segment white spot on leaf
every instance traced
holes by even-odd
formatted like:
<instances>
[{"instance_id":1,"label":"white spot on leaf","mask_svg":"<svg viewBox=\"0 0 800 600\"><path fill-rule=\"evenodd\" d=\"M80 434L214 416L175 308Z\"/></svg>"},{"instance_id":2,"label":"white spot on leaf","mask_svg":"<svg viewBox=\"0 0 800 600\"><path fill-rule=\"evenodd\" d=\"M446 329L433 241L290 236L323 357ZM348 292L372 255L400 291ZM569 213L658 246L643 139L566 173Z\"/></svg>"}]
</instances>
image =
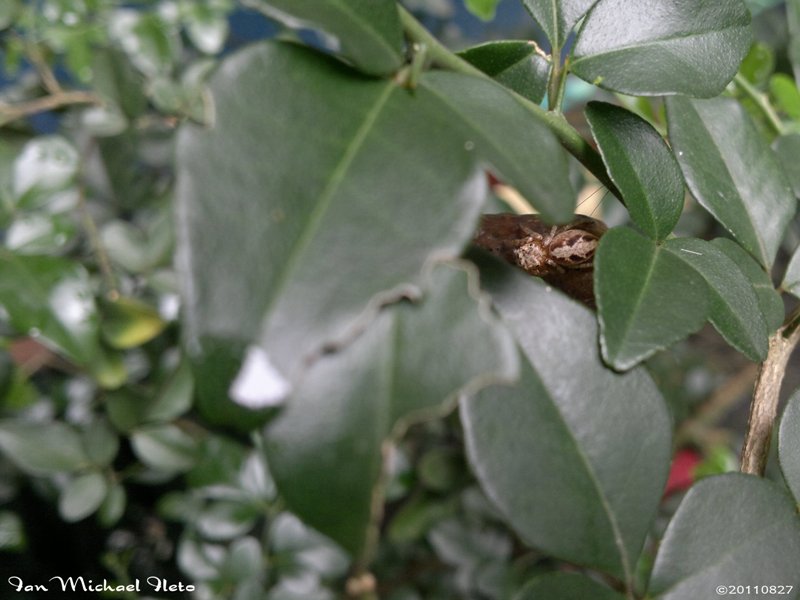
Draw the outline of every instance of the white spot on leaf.
<instances>
[{"instance_id":1,"label":"white spot on leaf","mask_svg":"<svg viewBox=\"0 0 800 600\"><path fill-rule=\"evenodd\" d=\"M255 409L278 406L284 401L291 391L291 385L272 364L266 352L258 346L249 346L245 358L239 372L230 387L229 394L236 403L248 408Z\"/></svg>"}]
</instances>

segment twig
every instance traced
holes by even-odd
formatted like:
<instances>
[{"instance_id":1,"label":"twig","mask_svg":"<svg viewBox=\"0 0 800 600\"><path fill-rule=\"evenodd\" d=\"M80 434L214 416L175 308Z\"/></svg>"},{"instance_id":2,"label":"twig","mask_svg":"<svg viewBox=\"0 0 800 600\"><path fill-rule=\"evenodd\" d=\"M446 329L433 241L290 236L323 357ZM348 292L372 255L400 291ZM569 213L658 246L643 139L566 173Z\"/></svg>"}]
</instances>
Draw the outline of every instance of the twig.
<instances>
[{"instance_id":1,"label":"twig","mask_svg":"<svg viewBox=\"0 0 800 600\"><path fill-rule=\"evenodd\" d=\"M741 472L754 475L763 476L768 456L772 432L777 413L781 385L790 356L800 340L800 311L795 311L778 331L770 337L767 359L761 365L756 383L744 442L741 455Z\"/></svg>"},{"instance_id":2,"label":"twig","mask_svg":"<svg viewBox=\"0 0 800 600\"><path fill-rule=\"evenodd\" d=\"M545 123L557 137L564 148L576 158L622 202L622 197L609 177L599 153L570 125L562 114L545 110L537 104L509 89L508 92L525 108ZM493 81L490 77L453 53L431 34L404 7L398 7L402 24L408 36L413 40L426 45L428 56L435 64L453 71Z\"/></svg>"},{"instance_id":3,"label":"twig","mask_svg":"<svg viewBox=\"0 0 800 600\"><path fill-rule=\"evenodd\" d=\"M102 105L104 102L102 98L91 92L79 91L64 91L44 96L25 102L17 104L9 104L0 102L0 126L20 118L69 105L84 104Z\"/></svg>"}]
</instances>

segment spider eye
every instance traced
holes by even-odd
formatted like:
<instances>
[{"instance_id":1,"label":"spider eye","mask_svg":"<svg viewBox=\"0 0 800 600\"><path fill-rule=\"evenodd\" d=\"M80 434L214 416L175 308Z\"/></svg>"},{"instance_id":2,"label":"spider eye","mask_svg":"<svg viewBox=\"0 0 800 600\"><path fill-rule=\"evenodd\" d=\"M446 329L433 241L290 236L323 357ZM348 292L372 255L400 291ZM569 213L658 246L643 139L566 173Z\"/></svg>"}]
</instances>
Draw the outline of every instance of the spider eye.
<instances>
[{"instance_id":1,"label":"spider eye","mask_svg":"<svg viewBox=\"0 0 800 600\"><path fill-rule=\"evenodd\" d=\"M599 242L598 237L585 231L577 230L569 230L556 235L549 246L550 255L555 262L560 265L566 267L584 265L592 260Z\"/></svg>"}]
</instances>

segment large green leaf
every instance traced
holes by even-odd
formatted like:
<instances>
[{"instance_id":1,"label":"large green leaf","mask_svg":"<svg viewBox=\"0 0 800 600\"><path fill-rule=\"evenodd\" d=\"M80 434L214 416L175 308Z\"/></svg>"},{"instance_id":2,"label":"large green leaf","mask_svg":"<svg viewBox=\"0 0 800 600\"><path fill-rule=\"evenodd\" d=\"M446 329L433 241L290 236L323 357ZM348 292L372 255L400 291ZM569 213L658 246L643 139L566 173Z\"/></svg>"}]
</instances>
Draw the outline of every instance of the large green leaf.
<instances>
[{"instance_id":1,"label":"large green leaf","mask_svg":"<svg viewBox=\"0 0 800 600\"><path fill-rule=\"evenodd\" d=\"M669 251L627 228L615 228L603 236L595 258L595 286L601 334L601 346L605 360L616 369L625 370L660 350L698 330L709 315L708 286L695 271Z\"/></svg>"},{"instance_id":2,"label":"large green leaf","mask_svg":"<svg viewBox=\"0 0 800 600\"><path fill-rule=\"evenodd\" d=\"M45 475L64 471L69 472L90 466L91 460L84 449L79 435L72 427L59 422L35 423L18 420L7 419L0 421L0 451L22 470L31 475Z\"/></svg>"},{"instance_id":3,"label":"large green leaf","mask_svg":"<svg viewBox=\"0 0 800 600\"><path fill-rule=\"evenodd\" d=\"M681 170L665 142L651 125L638 116L621 107L599 102L591 102L586 109L586 115L611 178L620 191L633 220L646 234L656 240L661 240L671 233L679 219L683 206L685 188Z\"/></svg>"},{"instance_id":4,"label":"large green leaf","mask_svg":"<svg viewBox=\"0 0 800 600\"><path fill-rule=\"evenodd\" d=\"M711 243L732 259L751 284L757 296L758 302L766 324L768 334L774 332L783 322L785 314L785 308L782 298L775 288L770 277L761 265L756 262L753 257L738 244L732 240L725 238L717 238Z\"/></svg>"},{"instance_id":5,"label":"large green leaf","mask_svg":"<svg viewBox=\"0 0 800 600\"><path fill-rule=\"evenodd\" d=\"M534 578L528 583L514 596L513 600L622 600L623 596L584 575L576 573L552 573Z\"/></svg>"},{"instance_id":6,"label":"large green leaf","mask_svg":"<svg viewBox=\"0 0 800 600\"><path fill-rule=\"evenodd\" d=\"M788 52L789 58L792 64L795 80L800 82L800 0L787 0L786 4L787 8L787 22L789 27L790 37Z\"/></svg>"},{"instance_id":7,"label":"large green leaf","mask_svg":"<svg viewBox=\"0 0 800 600\"><path fill-rule=\"evenodd\" d=\"M96 364L100 356L98 319L92 288L88 274L82 266L75 262L55 257L43 256L19 256L6 251L0 251L0 304L8 312L11 322L19 331L42 339L77 364L89 366Z\"/></svg>"},{"instance_id":8,"label":"large green leaf","mask_svg":"<svg viewBox=\"0 0 800 600\"><path fill-rule=\"evenodd\" d=\"M633 95L685 94L700 97L711 97L720 94L735 74L750 45L750 15L742 0L600 0L588 14L578 35L572 67L574 73L585 80L607 89Z\"/></svg>"},{"instance_id":9,"label":"large green leaf","mask_svg":"<svg viewBox=\"0 0 800 600\"><path fill-rule=\"evenodd\" d=\"M524 357L521 381L514 387L492 387L462 402L461 411L469 457L481 485L525 542L555 557L608 572L630 583L638 556L662 494L668 468L670 449L670 424L664 402L649 376L641 368L622 375L604 367L597 350L597 326L595 316L582 306L514 268L494 261L484 265L480 273L502 319L513 333Z\"/></svg>"},{"instance_id":10,"label":"large green leaf","mask_svg":"<svg viewBox=\"0 0 800 600\"><path fill-rule=\"evenodd\" d=\"M451 405L459 389L473 389L499 379L512 380L516 362L512 340L489 313L485 298L480 301L463 271L439 266L434 273L430 295L419 306L405 303L386 310L354 344L317 362L296 391L285 411L266 429L269 466L290 510L357 556L365 543L382 466L382 447L392 433L400 432L409 421L435 416Z\"/></svg>"},{"instance_id":11,"label":"large green leaf","mask_svg":"<svg viewBox=\"0 0 800 600\"><path fill-rule=\"evenodd\" d=\"M781 420L779 432L779 461L785 479L796 500L800 505L800 389L797 389L788 401Z\"/></svg>"},{"instance_id":12,"label":"large green leaf","mask_svg":"<svg viewBox=\"0 0 800 600\"><path fill-rule=\"evenodd\" d=\"M332 342L349 339L379 303L398 297L419 279L420 269L431 259L458 255L472 233L485 192L485 179L469 146L462 123L425 86L411 92L390 81L368 80L316 52L283 43L264 43L245 50L226 60L211 82L217 121L211 130L187 125L178 137L178 184L179 268L185 296L185 331L193 357L210 368L198 371L198 391L217 404L225 401L227 383L210 375L222 363L227 374L246 346L259 337L271 367L292 381L308 358Z\"/></svg>"},{"instance_id":13,"label":"large green leaf","mask_svg":"<svg viewBox=\"0 0 800 600\"><path fill-rule=\"evenodd\" d=\"M787 595L774 597L796 598L800 581L800 524L791 498L772 482L744 474L727 474L703 479L689 491L669 525L660 546L650 584L650 593L660 600L693 600L712 597L718 586L747 586L778 585L794 587Z\"/></svg>"},{"instance_id":14,"label":"large green leaf","mask_svg":"<svg viewBox=\"0 0 800 600\"><path fill-rule=\"evenodd\" d=\"M537 104L541 102L545 96L550 68L550 63L537 50L536 46L527 41L504 40L481 44L467 49L459 53L459 56L497 81Z\"/></svg>"},{"instance_id":15,"label":"large green leaf","mask_svg":"<svg viewBox=\"0 0 800 600\"><path fill-rule=\"evenodd\" d=\"M545 32L552 46L559 49L565 45L568 34L579 20L597 0L523 0L524 5Z\"/></svg>"},{"instance_id":16,"label":"large green leaf","mask_svg":"<svg viewBox=\"0 0 800 600\"><path fill-rule=\"evenodd\" d=\"M706 282L710 291L710 309L709 320L728 342L752 360L758 362L766 358L768 347L768 335L766 323L759 302L752 284L731 258L721 250L709 242L694 238L682 238L668 241L664 248L694 269Z\"/></svg>"},{"instance_id":17,"label":"large green leaf","mask_svg":"<svg viewBox=\"0 0 800 600\"><path fill-rule=\"evenodd\" d=\"M424 78L422 86L436 96L462 120L466 137L477 155L490 163L501 177L520 191L548 221L565 222L573 218L575 197L570 180L566 154L555 136L544 122L536 118L505 90L494 84L478 79L444 71L431 72Z\"/></svg>"},{"instance_id":18,"label":"large green leaf","mask_svg":"<svg viewBox=\"0 0 800 600\"><path fill-rule=\"evenodd\" d=\"M401 28L394 0L278 0L248 0L248 4L267 14L292 26L309 26L318 28L336 37L345 56L366 73L384 75L396 71L403 63Z\"/></svg>"},{"instance_id":19,"label":"large green leaf","mask_svg":"<svg viewBox=\"0 0 800 600\"><path fill-rule=\"evenodd\" d=\"M692 194L756 259L768 268L772 265L787 225L796 210L796 202L790 186L770 149L741 105L730 99L694 100L683 97L673 97L666 100L670 140Z\"/></svg>"},{"instance_id":20,"label":"large green leaf","mask_svg":"<svg viewBox=\"0 0 800 600\"><path fill-rule=\"evenodd\" d=\"M786 175L792 186L793 192L796 197L800 197L800 164L797 159L800 154L800 134L796 133L779 136L773 143L773 148Z\"/></svg>"}]
</instances>

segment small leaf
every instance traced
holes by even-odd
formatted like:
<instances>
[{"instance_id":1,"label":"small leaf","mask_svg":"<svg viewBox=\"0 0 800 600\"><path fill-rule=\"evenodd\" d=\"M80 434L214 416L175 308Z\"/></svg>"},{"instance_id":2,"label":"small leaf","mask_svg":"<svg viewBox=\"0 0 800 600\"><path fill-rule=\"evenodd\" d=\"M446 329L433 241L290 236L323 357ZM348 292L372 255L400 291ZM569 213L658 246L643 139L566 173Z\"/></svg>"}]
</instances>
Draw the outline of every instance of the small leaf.
<instances>
[{"instance_id":1,"label":"small leaf","mask_svg":"<svg viewBox=\"0 0 800 600\"><path fill-rule=\"evenodd\" d=\"M700 203L766 268L771 266L781 242L786 228L796 209L796 203L790 185L766 143L741 105L730 99L693 100L683 97L673 97L666 100L670 140L691 192Z\"/></svg>"},{"instance_id":2,"label":"small leaf","mask_svg":"<svg viewBox=\"0 0 800 600\"><path fill-rule=\"evenodd\" d=\"M125 297L118 297L110 300L106 300L100 305L103 311L102 332L105 339L111 347L119 349L128 349L140 346L150 341L161 333L166 325L155 309L137 299Z\"/></svg>"},{"instance_id":3,"label":"small leaf","mask_svg":"<svg viewBox=\"0 0 800 600\"><path fill-rule=\"evenodd\" d=\"M796 501L800 505L800 390L798 388L788 400L780 421L778 457L784 478Z\"/></svg>"},{"instance_id":4,"label":"small leaf","mask_svg":"<svg viewBox=\"0 0 800 600\"><path fill-rule=\"evenodd\" d=\"M65 259L43 256L17 256L7 251L0 251L0 303L8 313L12 324L17 330L43 339L76 363L86 366L93 366L100 358L99 335L93 291L88 274L80 264Z\"/></svg>"},{"instance_id":5,"label":"small leaf","mask_svg":"<svg viewBox=\"0 0 800 600\"><path fill-rule=\"evenodd\" d=\"M212 503L201 511L193 521L194 525L199 533L207 539L215 541L226 541L239 538L251 530L256 521L261 514L261 510L258 505L251 505L240 502L220 500Z\"/></svg>"},{"instance_id":6,"label":"small leaf","mask_svg":"<svg viewBox=\"0 0 800 600\"><path fill-rule=\"evenodd\" d=\"M760 362L766 358L768 347L768 335L765 320L755 292L752 285L735 263L721 250L709 242L694 238L681 238L668 241L663 247L696 271L707 282L710 293L710 321L727 342L755 362Z\"/></svg>"},{"instance_id":7,"label":"small leaf","mask_svg":"<svg viewBox=\"0 0 800 600\"><path fill-rule=\"evenodd\" d=\"M72 472L88 466L91 462L85 451L78 433L71 427L61 422L35 423L9 419L0 421L0 450L17 466L26 473L34 476L51 474L61 472Z\"/></svg>"},{"instance_id":8,"label":"small leaf","mask_svg":"<svg viewBox=\"0 0 800 600\"><path fill-rule=\"evenodd\" d=\"M700 329L709 314L709 294L707 285L695 271L668 251L627 228L614 228L602 237L595 259L595 288L601 334L600 338L604 359L616 369L623 370L630 368L656 352Z\"/></svg>"},{"instance_id":9,"label":"small leaf","mask_svg":"<svg viewBox=\"0 0 800 600\"><path fill-rule=\"evenodd\" d=\"M621 375L604 366L597 351L597 320L589 310L512 267L485 258L481 263L482 280L492 295L497 311L517 340L524 358L522 376L515 387L491 387L461 402L461 415L470 461L483 489L526 543L554 557L607 572L631 582L637 558L657 510L667 476L670 457L670 423L664 402L648 374L640 368Z\"/></svg>"},{"instance_id":10,"label":"small leaf","mask_svg":"<svg viewBox=\"0 0 800 600\"><path fill-rule=\"evenodd\" d=\"M579 32L571 70L578 76L603 88L631 95L647 95L685 94L698 97L711 97L720 94L735 74L750 45L751 36L749 12L741 0L699 0L679 2L672 0L599 0L587 15Z\"/></svg>"},{"instance_id":11,"label":"small leaf","mask_svg":"<svg viewBox=\"0 0 800 600\"><path fill-rule=\"evenodd\" d=\"M119 438L110 426L106 420L102 419L91 423L86 427L82 433L82 443L87 455L95 467L103 468L111 464L117 454L119 447Z\"/></svg>"},{"instance_id":12,"label":"small leaf","mask_svg":"<svg viewBox=\"0 0 800 600\"><path fill-rule=\"evenodd\" d=\"M751 46L747 54L740 65L739 71L750 83L759 88L763 88L767 83L775 68L775 56L774 52L770 46L763 42L755 41Z\"/></svg>"},{"instance_id":13,"label":"small leaf","mask_svg":"<svg viewBox=\"0 0 800 600\"><path fill-rule=\"evenodd\" d=\"M588 600L622 600L623 596L584 575L573 573L551 573L536 577L530 581L514 596L512 600Z\"/></svg>"},{"instance_id":14,"label":"small leaf","mask_svg":"<svg viewBox=\"0 0 800 600\"><path fill-rule=\"evenodd\" d=\"M670 234L677 223L682 210L685 193L683 175L668 146L652 126L641 118L623 108L600 102L590 102L586 110L586 115L610 176L620 191L633 220L646 234L657 241L664 239Z\"/></svg>"},{"instance_id":15,"label":"small leaf","mask_svg":"<svg viewBox=\"0 0 800 600\"><path fill-rule=\"evenodd\" d=\"M98 510L98 518L101 524L105 527L111 527L117 523L124 513L127 501L126 493L124 486L117 484L112 484Z\"/></svg>"},{"instance_id":16,"label":"small leaf","mask_svg":"<svg viewBox=\"0 0 800 600\"><path fill-rule=\"evenodd\" d=\"M769 275L765 272L763 267L756 262L751 255L735 242L726 238L718 238L710 242L733 260L752 285L756 293L759 305L767 327L767 333L770 334L777 330L782 324L785 316L785 309L783 301L780 295L776 290Z\"/></svg>"},{"instance_id":17,"label":"small leaf","mask_svg":"<svg viewBox=\"0 0 800 600\"><path fill-rule=\"evenodd\" d=\"M565 222L573 218L575 198L569 176L567 157L560 144L543 119L534 116L505 90L489 82L455 73L436 71L425 76L420 86L428 90L463 122L464 134L474 152L493 166L501 177L520 191L549 222Z\"/></svg>"},{"instance_id":18,"label":"small leaf","mask_svg":"<svg viewBox=\"0 0 800 600\"><path fill-rule=\"evenodd\" d=\"M193 438L174 425L154 425L139 428L132 433L131 438L132 447L138 458L149 467L157 471L174 472L182 472L191 469L197 461L197 444Z\"/></svg>"},{"instance_id":19,"label":"small leaf","mask_svg":"<svg viewBox=\"0 0 800 600\"><path fill-rule=\"evenodd\" d=\"M13 169L14 193L18 197L28 193L32 190L43 192L51 192L65 187L75 176L79 167L79 158L77 150L64 138L57 136L42 136L34 139L27 143L15 160Z\"/></svg>"},{"instance_id":20,"label":"small leaf","mask_svg":"<svg viewBox=\"0 0 800 600\"><path fill-rule=\"evenodd\" d=\"M579 20L597 0L523 0L523 4L545 32L552 46L559 49L565 46L568 34Z\"/></svg>"},{"instance_id":21,"label":"small leaf","mask_svg":"<svg viewBox=\"0 0 800 600\"><path fill-rule=\"evenodd\" d=\"M61 516L65 521L70 522L78 521L94 513L100 506L107 493L107 486L105 478L101 474L93 472L78 476L72 479L63 490L59 499L58 509Z\"/></svg>"},{"instance_id":22,"label":"small leaf","mask_svg":"<svg viewBox=\"0 0 800 600\"><path fill-rule=\"evenodd\" d=\"M450 408L460 389L475 389L497 379L512 379L515 359L509 337L481 305L486 299L471 297L474 292L464 271L442 266L434 270L429 296L419 305L402 304L385 311L358 340L344 350L320 359L305 377L285 409L266 430L268 462L287 506L306 522L357 556L365 544L382 465L381 449L386 439L403 430L409 423L436 416ZM434 360L438 367L434 370L427 368Z\"/></svg>"},{"instance_id":23,"label":"small leaf","mask_svg":"<svg viewBox=\"0 0 800 600\"><path fill-rule=\"evenodd\" d=\"M149 78L169 73L179 52L180 38L176 29L172 26L155 11L139 11L129 8L119 8L112 13L109 20L109 33L124 51L133 65Z\"/></svg>"},{"instance_id":24,"label":"small leaf","mask_svg":"<svg viewBox=\"0 0 800 600\"><path fill-rule=\"evenodd\" d=\"M488 42L459 52L459 56L500 83L537 104L543 100L546 92L550 68L550 64L541 54L533 43L526 41L507 41Z\"/></svg>"},{"instance_id":25,"label":"small leaf","mask_svg":"<svg viewBox=\"0 0 800 600\"><path fill-rule=\"evenodd\" d=\"M777 156L779 164L781 165L787 178L791 184L795 197L800 198L800 164L797 160L798 155L800 155L800 134L794 133L781 136L775 139L773 143L773 149Z\"/></svg>"},{"instance_id":26,"label":"small leaf","mask_svg":"<svg viewBox=\"0 0 800 600\"><path fill-rule=\"evenodd\" d=\"M16 513L9 510L4 510L0 512L0 551L7 552L11 552L23 550L25 546L25 533L23 524L20 518Z\"/></svg>"},{"instance_id":27,"label":"small leaf","mask_svg":"<svg viewBox=\"0 0 800 600\"><path fill-rule=\"evenodd\" d=\"M784 74L780 73L773 76L770 80L770 92L775 101L776 107L783 112L793 120L800 121L800 91L792 78Z\"/></svg>"},{"instance_id":28,"label":"small leaf","mask_svg":"<svg viewBox=\"0 0 800 600\"><path fill-rule=\"evenodd\" d=\"M471 13L485 21L490 21L495 17L496 7L500 0L465 0L465 5Z\"/></svg>"},{"instance_id":29,"label":"small leaf","mask_svg":"<svg viewBox=\"0 0 800 600\"><path fill-rule=\"evenodd\" d=\"M341 45L342 51L359 68L368 74L387 75L397 70L402 64L402 33L397 11L397 6L393 0L327 0L321 3L317 0L260 0L252 4L267 15L280 20L292 27L315 26L336 37Z\"/></svg>"},{"instance_id":30,"label":"small leaf","mask_svg":"<svg viewBox=\"0 0 800 600\"><path fill-rule=\"evenodd\" d=\"M691 488L671 521L661 542L650 582L649 592L659 600L680 600L706 598L719 586L773 585L779 582L796 590L800 584L800 572L796 569L800 561L800 527L792 500L785 492L773 483L764 479L742 474L726 474L703 479Z\"/></svg>"}]
</instances>

